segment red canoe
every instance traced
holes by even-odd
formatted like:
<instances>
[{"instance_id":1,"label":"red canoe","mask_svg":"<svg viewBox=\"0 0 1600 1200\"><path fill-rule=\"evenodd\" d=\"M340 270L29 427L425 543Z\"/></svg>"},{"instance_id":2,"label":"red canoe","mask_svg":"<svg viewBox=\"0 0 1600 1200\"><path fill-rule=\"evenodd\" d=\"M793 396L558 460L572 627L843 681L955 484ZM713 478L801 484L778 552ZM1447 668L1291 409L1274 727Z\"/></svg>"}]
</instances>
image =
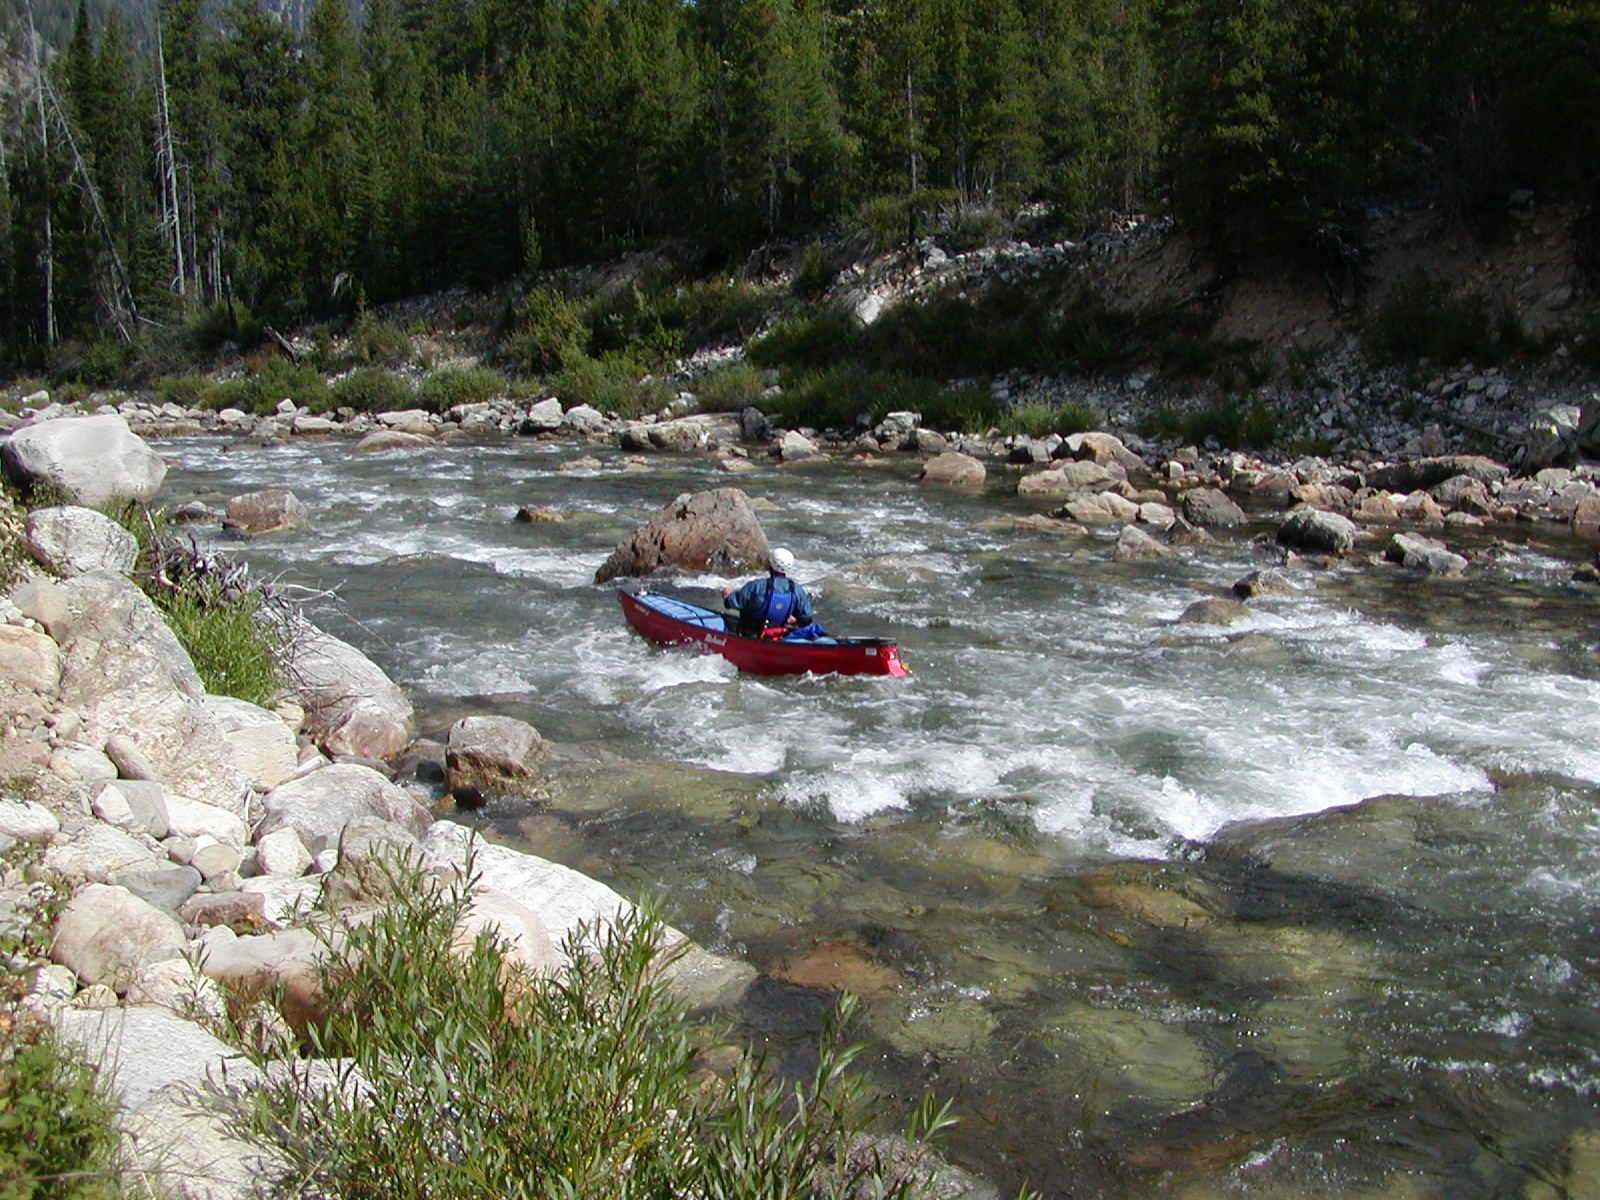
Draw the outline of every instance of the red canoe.
<instances>
[{"instance_id":1,"label":"red canoe","mask_svg":"<svg viewBox=\"0 0 1600 1200\"><path fill-rule=\"evenodd\" d=\"M802 640L776 640L743 636L729 630L723 614L679 599L648 591L635 593L617 592L628 624L643 637L662 645L692 644L722 655L742 671L766 675L821 673L905 676L910 672L899 657L896 642L881 639L828 637Z\"/></svg>"}]
</instances>

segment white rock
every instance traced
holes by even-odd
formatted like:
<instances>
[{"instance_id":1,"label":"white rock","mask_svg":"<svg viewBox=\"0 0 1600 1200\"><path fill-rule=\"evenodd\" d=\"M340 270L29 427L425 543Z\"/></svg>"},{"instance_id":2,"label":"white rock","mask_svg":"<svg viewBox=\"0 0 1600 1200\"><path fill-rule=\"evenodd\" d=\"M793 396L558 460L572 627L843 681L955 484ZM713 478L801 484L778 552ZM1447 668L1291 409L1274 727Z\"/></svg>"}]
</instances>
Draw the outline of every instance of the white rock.
<instances>
[{"instance_id":1,"label":"white rock","mask_svg":"<svg viewBox=\"0 0 1600 1200\"><path fill-rule=\"evenodd\" d=\"M202 703L215 719L225 739L236 753L236 761L247 783L260 790L268 790L290 777L295 771L298 750L294 733L277 714L252 703L232 697L209 694L202 698Z\"/></svg>"},{"instance_id":2,"label":"white rock","mask_svg":"<svg viewBox=\"0 0 1600 1200\"><path fill-rule=\"evenodd\" d=\"M153 851L127 833L100 822L93 822L76 831L66 841L50 846L41 859L47 871L76 880L86 880L103 884L120 871L132 869L148 869L159 864L160 860Z\"/></svg>"},{"instance_id":3,"label":"white rock","mask_svg":"<svg viewBox=\"0 0 1600 1200\"><path fill-rule=\"evenodd\" d=\"M266 814L257 835L264 835L283 828L294 828L308 850L315 854L336 845L340 831L358 817L372 817L399 825L414 834L426 827L430 819L426 809L413 797L370 768L355 763L335 763L271 790L262 801Z\"/></svg>"},{"instance_id":4,"label":"white rock","mask_svg":"<svg viewBox=\"0 0 1600 1200\"><path fill-rule=\"evenodd\" d=\"M316 907L322 893L322 883L318 877L287 878L283 876L265 875L243 880L238 888L242 893L263 895L265 919L276 926L284 928L301 920Z\"/></svg>"},{"instance_id":5,"label":"white rock","mask_svg":"<svg viewBox=\"0 0 1600 1200\"><path fill-rule=\"evenodd\" d=\"M188 959L180 957L147 964L138 970L127 989L126 999L129 1004L154 1005L170 1010L180 1016L210 1023L226 1019L226 1001L218 984L202 975Z\"/></svg>"},{"instance_id":6,"label":"white rock","mask_svg":"<svg viewBox=\"0 0 1600 1200\"><path fill-rule=\"evenodd\" d=\"M58 918L51 950L52 960L72 969L85 983L101 983L120 992L127 988L140 969L151 963L181 956L189 943L182 927L174 918L121 888L95 883L78 890Z\"/></svg>"},{"instance_id":7,"label":"white rock","mask_svg":"<svg viewBox=\"0 0 1600 1200\"><path fill-rule=\"evenodd\" d=\"M32 842L45 841L60 830L59 819L49 809L34 801L0 796L0 836L7 836L19 841Z\"/></svg>"},{"instance_id":8,"label":"white rock","mask_svg":"<svg viewBox=\"0 0 1600 1200\"><path fill-rule=\"evenodd\" d=\"M102 569L125 573L131 571L137 558L138 546L134 536L113 520L92 509L74 505L64 505L31 510L26 521L24 539L33 556L65 577Z\"/></svg>"},{"instance_id":9,"label":"white rock","mask_svg":"<svg viewBox=\"0 0 1600 1200\"><path fill-rule=\"evenodd\" d=\"M120 499L152 500L158 491L167 471L164 461L140 438L132 433L122 416L108 415L40 421L15 432L0 451L7 473L34 482L52 483L68 493L78 504L95 509Z\"/></svg>"},{"instance_id":10,"label":"white rock","mask_svg":"<svg viewBox=\"0 0 1600 1200\"><path fill-rule=\"evenodd\" d=\"M248 829L243 819L227 810L179 795L168 795L166 799L168 812L170 833L197 840L207 836L219 842L232 846L242 854L249 841Z\"/></svg>"},{"instance_id":11,"label":"white rock","mask_svg":"<svg viewBox=\"0 0 1600 1200\"><path fill-rule=\"evenodd\" d=\"M289 877L294 878L303 875L312 864L313 858L296 831L289 826L257 837L255 849L258 870L263 874Z\"/></svg>"}]
</instances>

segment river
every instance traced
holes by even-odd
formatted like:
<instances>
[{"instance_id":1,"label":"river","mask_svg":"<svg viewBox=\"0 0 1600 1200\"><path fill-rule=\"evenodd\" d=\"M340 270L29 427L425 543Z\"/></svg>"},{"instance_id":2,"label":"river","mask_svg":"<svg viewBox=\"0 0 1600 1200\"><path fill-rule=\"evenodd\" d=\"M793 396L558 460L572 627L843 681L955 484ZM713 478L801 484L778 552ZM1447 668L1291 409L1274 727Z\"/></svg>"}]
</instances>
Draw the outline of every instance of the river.
<instances>
[{"instance_id":1,"label":"river","mask_svg":"<svg viewBox=\"0 0 1600 1200\"><path fill-rule=\"evenodd\" d=\"M1600 600L1569 577L1594 549L1531 526L1450 535L1476 562L1463 580L1422 579L1364 560L1287 570L1294 590L1254 600L1231 627L1179 622L1188 605L1273 562L1270 517L1162 562L1117 563L1112 529L1066 538L1016 531L1005 518L1037 511L1000 469L980 493L920 488L911 456L868 465L769 466L732 478L705 458L663 455L640 462L572 443L501 440L412 453L351 455L347 441L304 441L268 448L196 438L155 443L172 465L160 502L208 501L264 487L290 487L311 509L311 530L242 541L197 534L267 576L331 592L312 616L363 649L415 697L421 733L439 736L459 714L496 712L531 720L558 748L547 802L493 805L469 818L499 838L602 878L629 895L660 894L669 920L712 949L746 957L765 973L730 1019L788 1070L802 1067L833 981L859 991L868 1067L890 1115L930 1088L961 1116L946 1155L1011 1191L1024 1180L1047 1196L1534 1196L1600 1155L1600 816ZM614 545L680 492L737 485L758 501L770 541L790 547L831 631L898 638L910 678L742 678L722 659L653 647L626 632L612 588L591 581ZM560 522L515 523L522 506L556 509ZM593 454L600 468L560 469Z\"/></svg>"}]
</instances>

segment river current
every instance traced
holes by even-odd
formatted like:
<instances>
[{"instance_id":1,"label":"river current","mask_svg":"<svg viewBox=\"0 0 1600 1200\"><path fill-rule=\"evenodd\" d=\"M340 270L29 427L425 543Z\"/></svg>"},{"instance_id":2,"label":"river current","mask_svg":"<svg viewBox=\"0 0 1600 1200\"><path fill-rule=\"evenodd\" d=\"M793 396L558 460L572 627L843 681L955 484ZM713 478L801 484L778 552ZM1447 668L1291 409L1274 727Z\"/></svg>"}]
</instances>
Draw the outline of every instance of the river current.
<instances>
[{"instance_id":1,"label":"river current","mask_svg":"<svg viewBox=\"0 0 1600 1200\"><path fill-rule=\"evenodd\" d=\"M469 819L500 839L603 878L629 895L660 894L669 921L712 949L749 958L764 974L729 1020L789 1069L802 1068L834 983L858 991L872 1079L891 1115L931 1088L961 1116L945 1153L1008 1191L1025 1181L1047 1196L1544 1196L1600 1156L1600 815L1600 598L1569 580L1593 548L1528 526L1450 536L1476 562L1463 580L1423 579L1365 561L1287 570L1293 591L1261 597L1230 627L1178 621L1189 605L1274 562L1268 517L1166 561L1117 563L1112 529L1066 538L1017 530L1007 518L1037 512L1002 469L980 493L920 488L912 456L863 464L767 465L733 478L698 456L635 459L577 444L508 440L357 456L343 440L262 447L195 438L156 443L171 464L162 504L288 486L312 511L310 530L240 541L196 533L268 577L331 593L310 610L319 624L363 649L414 696L421 732L439 737L457 715L498 711L532 721L557 748L550 799L537 805L492 804ZM788 545L830 631L898 638L910 678L742 678L722 659L650 646L626 631L612 587L592 580L613 546L680 492L737 485L754 499L771 542ZM515 523L519 507L555 509L561 521ZM735 581L706 576L679 581L690 595Z\"/></svg>"}]
</instances>

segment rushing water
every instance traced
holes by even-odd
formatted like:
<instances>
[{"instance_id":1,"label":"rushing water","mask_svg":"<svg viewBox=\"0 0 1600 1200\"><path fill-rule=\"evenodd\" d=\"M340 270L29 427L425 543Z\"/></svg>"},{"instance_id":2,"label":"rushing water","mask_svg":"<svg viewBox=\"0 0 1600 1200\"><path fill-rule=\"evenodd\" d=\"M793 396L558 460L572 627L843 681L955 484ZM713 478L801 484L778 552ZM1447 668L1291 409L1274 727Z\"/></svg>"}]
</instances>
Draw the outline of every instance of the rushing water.
<instances>
[{"instance_id":1,"label":"rushing water","mask_svg":"<svg viewBox=\"0 0 1600 1200\"><path fill-rule=\"evenodd\" d=\"M1227 628L1178 622L1186 607L1273 560L1256 527L1158 563L1115 563L1111 531L1067 539L1015 531L1004 518L1033 511L1000 471L981 495L918 488L912 462L765 468L732 480L704 459L662 456L641 467L606 453L602 470L559 470L593 448L518 440L358 457L341 441L265 448L170 440L166 504L288 486L312 509L311 531L221 544L265 574L336 593L315 617L368 652L416 697L423 732L438 734L463 712L501 712L531 720L559 747L549 803L477 815L495 834L639 894L662 893L671 921L711 948L745 956L766 972L731 1018L789 1067L803 1063L832 982L856 989L886 1112L931 1087L961 1115L948 1155L1011 1190L1025 1180L1048 1196L1519 1196L1560 1184L1600 1143L1600 936L1592 919L1600 880L1600 664L1596 593L1567 582L1588 549L1523 528L1508 545L1480 535L1466 580L1425 580L1369 563L1289 570L1295 591L1252 601L1248 618ZM910 679L742 678L720 659L653 647L626 633L612 587L591 582L611 548L677 493L732 484L775 505L761 516L771 540L794 548L825 625L838 632L897 636ZM515 524L521 505L559 509L562 522Z\"/></svg>"}]
</instances>

